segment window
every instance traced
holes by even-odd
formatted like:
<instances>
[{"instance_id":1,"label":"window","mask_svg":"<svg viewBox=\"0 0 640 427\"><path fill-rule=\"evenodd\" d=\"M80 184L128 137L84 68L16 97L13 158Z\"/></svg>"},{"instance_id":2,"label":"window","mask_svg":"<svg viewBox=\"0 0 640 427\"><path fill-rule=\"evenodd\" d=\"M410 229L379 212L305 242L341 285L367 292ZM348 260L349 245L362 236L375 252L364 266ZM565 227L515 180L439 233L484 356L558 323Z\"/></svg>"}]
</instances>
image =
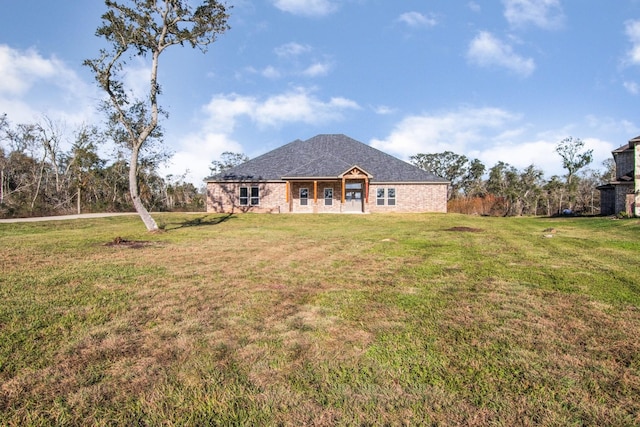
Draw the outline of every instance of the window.
<instances>
[{"instance_id":1,"label":"window","mask_svg":"<svg viewBox=\"0 0 640 427\"><path fill-rule=\"evenodd\" d=\"M240 187L240 194L239 201L241 206L247 206L249 203L248 191L248 187Z\"/></svg>"},{"instance_id":2,"label":"window","mask_svg":"<svg viewBox=\"0 0 640 427\"><path fill-rule=\"evenodd\" d=\"M378 188L376 192L376 205L381 206L385 206L385 191L386 193L386 204L389 206L396 206L396 195L395 188L386 188L386 192L384 188Z\"/></svg>"},{"instance_id":3,"label":"window","mask_svg":"<svg viewBox=\"0 0 640 427\"><path fill-rule=\"evenodd\" d=\"M300 188L300 193L299 191L300 199L300 205L305 206L308 204L308 195L309 193L308 188Z\"/></svg>"},{"instance_id":4,"label":"window","mask_svg":"<svg viewBox=\"0 0 640 427\"><path fill-rule=\"evenodd\" d=\"M394 206L396 203L396 195L395 188L388 188L387 191L387 204L390 206Z\"/></svg>"},{"instance_id":5,"label":"window","mask_svg":"<svg viewBox=\"0 0 640 427\"><path fill-rule=\"evenodd\" d=\"M251 187L240 187L240 193L239 202L241 206L246 206L250 205L255 206L259 205L260 198L259 195L259 186L253 186Z\"/></svg>"},{"instance_id":6,"label":"window","mask_svg":"<svg viewBox=\"0 0 640 427\"><path fill-rule=\"evenodd\" d=\"M384 198L385 192L384 188L378 188L377 191L376 205L380 206L384 205Z\"/></svg>"},{"instance_id":7,"label":"window","mask_svg":"<svg viewBox=\"0 0 640 427\"><path fill-rule=\"evenodd\" d=\"M259 191L259 187L255 186L253 187L251 187L251 205L259 205L260 203Z\"/></svg>"},{"instance_id":8,"label":"window","mask_svg":"<svg viewBox=\"0 0 640 427\"><path fill-rule=\"evenodd\" d=\"M332 205L333 199L333 188L325 188L324 191L324 204L328 206Z\"/></svg>"}]
</instances>

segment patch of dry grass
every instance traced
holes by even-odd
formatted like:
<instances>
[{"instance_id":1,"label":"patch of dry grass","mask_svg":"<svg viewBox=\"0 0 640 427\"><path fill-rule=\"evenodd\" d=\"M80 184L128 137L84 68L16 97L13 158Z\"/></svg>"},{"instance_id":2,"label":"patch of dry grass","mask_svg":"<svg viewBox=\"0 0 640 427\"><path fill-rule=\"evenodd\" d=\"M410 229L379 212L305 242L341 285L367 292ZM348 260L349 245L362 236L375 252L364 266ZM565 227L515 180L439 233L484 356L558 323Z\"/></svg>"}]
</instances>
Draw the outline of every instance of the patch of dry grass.
<instances>
[{"instance_id":1,"label":"patch of dry grass","mask_svg":"<svg viewBox=\"0 0 640 427\"><path fill-rule=\"evenodd\" d=\"M166 425L421 425L635 425L640 423L640 293L629 265L640 265L638 221L614 222L599 218L562 220L464 217L457 215L244 215L225 218L215 215L198 218L172 214L160 216L168 232L148 236L134 217L41 224L0 225L2 276L0 280L0 424L106 425L117 424ZM117 237L137 245L108 244ZM543 236L549 226L557 231L551 239Z\"/></svg>"}]
</instances>

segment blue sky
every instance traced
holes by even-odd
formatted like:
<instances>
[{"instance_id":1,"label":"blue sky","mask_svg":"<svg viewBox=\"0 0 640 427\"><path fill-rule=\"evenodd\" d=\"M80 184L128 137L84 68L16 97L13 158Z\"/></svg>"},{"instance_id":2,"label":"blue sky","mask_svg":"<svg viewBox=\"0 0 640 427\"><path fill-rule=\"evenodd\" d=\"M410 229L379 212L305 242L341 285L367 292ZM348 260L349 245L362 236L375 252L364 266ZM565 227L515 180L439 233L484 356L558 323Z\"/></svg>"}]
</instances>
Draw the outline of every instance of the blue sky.
<instances>
[{"instance_id":1,"label":"blue sky","mask_svg":"<svg viewBox=\"0 0 640 427\"><path fill-rule=\"evenodd\" d=\"M254 0L231 0L230 28L205 54L187 47L166 51L160 62L161 102L170 115L164 125L166 147L175 154L165 172L179 175L189 170L188 178L197 184L208 172L208 165L224 151L243 152L252 158L295 139L306 139L321 133L342 133L406 160L413 154L450 151L483 161L488 168L500 160L521 168L534 164L548 175L563 173L559 156L553 152L557 142L568 136L582 139L594 153L594 169L615 149L640 133L640 0ZM82 60L96 57L103 42L94 35L105 7L102 1L5 0L0 18L0 114L5 112L12 123L34 122L44 115L63 124L69 135L81 123L103 123L96 107L102 96ZM126 81L136 91L144 87L148 63L130 62Z\"/></svg>"}]
</instances>

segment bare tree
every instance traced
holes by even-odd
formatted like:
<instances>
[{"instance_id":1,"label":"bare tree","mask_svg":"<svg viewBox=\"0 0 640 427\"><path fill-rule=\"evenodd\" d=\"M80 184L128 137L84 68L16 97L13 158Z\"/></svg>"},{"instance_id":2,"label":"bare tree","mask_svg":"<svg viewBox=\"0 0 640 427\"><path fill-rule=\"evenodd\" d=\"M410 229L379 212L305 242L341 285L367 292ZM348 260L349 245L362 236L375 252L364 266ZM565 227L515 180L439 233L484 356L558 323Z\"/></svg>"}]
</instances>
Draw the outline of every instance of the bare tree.
<instances>
[{"instance_id":1,"label":"bare tree","mask_svg":"<svg viewBox=\"0 0 640 427\"><path fill-rule=\"evenodd\" d=\"M568 137L559 142L555 150L562 158L563 167L567 170L567 188L569 192L570 200L570 204L569 208L573 209L573 202L575 198L576 188L574 178L577 172L592 162L593 156L593 150L588 150L582 151L584 147L584 142L578 138Z\"/></svg>"},{"instance_id":2,"label":"bare tree","mask_svg":"<svg viewBox=\"0 0 640 427\"><path fill-rule=\"evenodd\" d=\"M0 206L4 203L5 189L5 172L7 165L7 160L5 156L4 150L0 144ZM6 130L9 126L6 113L0 116L0 143L6 138Z\"/></svg>"},{"instance_id":3,"label":"bare tree","mask_svg":"<svg viewBox=\"0 0 640 427\"><path fill-rule=\"evenodd\" d=\"M42 121L36 124L35 127L38 134L38 137L43 147L45 157L48 156L55 176L55 185L56 193L60 193L61 189L60 157L61 143L63 132L61 124L57 123L48 117L43 115Z\"/></svg>"},{"instance_id":4,"label":"bare tree","mask_svg":"<svg viewBox=\"0 0 640 427\"><path fill-rule=\"evenodd\" d=\"M159 57L168 47L187 44L205 51L207 46L215 41L218 35L229 29L227 22L228 16L225 5L215 0L206 0L193 9L188 0L130 0L121 2L110 0L105 0L108 11L102 15L103 24L96 30L96 35L105 39L110 45L110 50L101 50L99 58L83 62L93 71L98 84L107 94L112 118L117 121L126 137L131 156L129 164L129 189L134 207L149 231L158 230L158 226L145 207L140 197L138 171L140 153L149 138L158 138L159 118L162 112L157 99L162 89L158 82ZM151 58L148 92L144 100L135 98L125 87L123 72L127 59L132 56Z\"/></svg>"}]
</instances>

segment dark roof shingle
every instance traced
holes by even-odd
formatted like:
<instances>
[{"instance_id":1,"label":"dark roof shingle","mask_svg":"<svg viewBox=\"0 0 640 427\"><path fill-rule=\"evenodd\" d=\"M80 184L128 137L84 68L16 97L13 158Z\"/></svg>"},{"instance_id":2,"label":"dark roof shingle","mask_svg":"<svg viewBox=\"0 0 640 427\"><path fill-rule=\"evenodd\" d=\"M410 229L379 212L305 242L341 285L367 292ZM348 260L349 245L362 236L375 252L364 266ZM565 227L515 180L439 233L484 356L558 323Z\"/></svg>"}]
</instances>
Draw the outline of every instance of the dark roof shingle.
<instances>
[{"instance_id":1,"label":"dark roof shingle","mask_svg":"<svg viewBox=\"0 0 640 427\"><path fill-rule=\"evenodd\" d=\"M210 181L265 180L280 180L284 177L291 178L336 178L353 166L357 166L373 176L371 182L422 182L445 183L446 180L374 148L341 134L325 134L316 136L305 141L297 140L282 146L208 179Z\"/></svg>"}]
</instances>

